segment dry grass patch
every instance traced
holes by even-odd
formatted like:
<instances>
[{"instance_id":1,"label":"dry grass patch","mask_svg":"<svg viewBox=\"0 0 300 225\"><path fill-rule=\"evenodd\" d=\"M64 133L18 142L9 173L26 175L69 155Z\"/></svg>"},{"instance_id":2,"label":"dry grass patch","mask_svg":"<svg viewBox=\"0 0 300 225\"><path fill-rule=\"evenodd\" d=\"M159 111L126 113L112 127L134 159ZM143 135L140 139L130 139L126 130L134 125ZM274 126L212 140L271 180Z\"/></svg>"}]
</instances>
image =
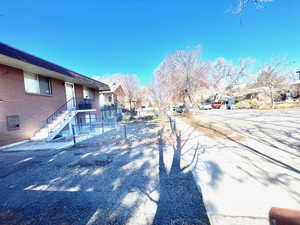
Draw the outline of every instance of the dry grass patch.
<instances>
[{"instance_id":1,"label":"dry grass patch","mask_svg":"<svg viewBox=\"0 0 300 225\"><path fill-rule=\"evenodd\" d=\"M196 119L192 117L180 117L182 120L191 126L198 131L209 137L213 139L228 139L236 141L241 141L245 140L245 137L238 134L237 134L231 130L229 130L222 128L216 126L210 123L203 122Z\"/></svg>"},{"instance_id":2,"label":"dry grass patch","mask_svg":"<svg viewBox=\"0 0 300 225\"><path fill-rule=\"evenodd\" d=\"M300 103L298 102L287 102L285 103L280 104L276 105L275 104L275 109L286 109L291 108L300 107Z\"/></svg>"},{"instance_id":3,"label":"dry grass patch","mask_svg":"<svg viewBox=\"0 0 300 225\"><path fill-rule=\"evenodd\" d=\"M283 103L275 104L273 108L272 107L271 105L263 105L258 108L260 110L266 110L281 109L287 109L291 108L300 107L300 103L298 102L285 102L287 103Z\"/></svg>"}]
</instances>

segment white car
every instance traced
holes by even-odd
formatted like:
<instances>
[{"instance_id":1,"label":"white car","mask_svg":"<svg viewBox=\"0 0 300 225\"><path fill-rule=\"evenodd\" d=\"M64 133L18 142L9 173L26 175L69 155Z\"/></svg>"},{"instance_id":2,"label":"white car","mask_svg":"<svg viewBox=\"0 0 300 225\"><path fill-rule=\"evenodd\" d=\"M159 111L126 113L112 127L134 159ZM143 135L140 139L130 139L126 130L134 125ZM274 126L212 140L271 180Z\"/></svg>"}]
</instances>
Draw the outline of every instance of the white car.
<instances>
[{"instance_id":1,"label":"white car","mask_svg":"<svg viewBox=\"0 0 300 225\"><path fill-rule=\"evenodd\" d=\"M204 105L199 105L199 109L202 110L208 110L212 109L212 108L211 104L202 104Z\"/></svg>"}]
</instances>

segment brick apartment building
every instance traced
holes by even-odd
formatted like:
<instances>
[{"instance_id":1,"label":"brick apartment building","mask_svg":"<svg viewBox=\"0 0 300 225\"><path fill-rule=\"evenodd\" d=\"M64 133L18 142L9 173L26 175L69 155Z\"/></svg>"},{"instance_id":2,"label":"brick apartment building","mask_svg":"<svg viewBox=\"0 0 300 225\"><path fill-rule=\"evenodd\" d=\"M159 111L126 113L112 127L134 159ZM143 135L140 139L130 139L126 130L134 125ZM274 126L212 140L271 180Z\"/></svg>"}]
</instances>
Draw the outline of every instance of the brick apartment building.
<instances>
[{"instance_id":1,"label":"brick apartment building","mask_svg":"<svg viewBox=\"0 0 300 225\"><path fill-rule=\"evenodd\" d=\"M36 136L39 139L53 138L58 132L66 128L68 123L74 118L84 120L94 118L98 118L100 114L99 92L110 90L108 85L67 69L60 66L37 57L14 48L0 42L0 146L31 138Z\"/></svg>"}]
</instances>

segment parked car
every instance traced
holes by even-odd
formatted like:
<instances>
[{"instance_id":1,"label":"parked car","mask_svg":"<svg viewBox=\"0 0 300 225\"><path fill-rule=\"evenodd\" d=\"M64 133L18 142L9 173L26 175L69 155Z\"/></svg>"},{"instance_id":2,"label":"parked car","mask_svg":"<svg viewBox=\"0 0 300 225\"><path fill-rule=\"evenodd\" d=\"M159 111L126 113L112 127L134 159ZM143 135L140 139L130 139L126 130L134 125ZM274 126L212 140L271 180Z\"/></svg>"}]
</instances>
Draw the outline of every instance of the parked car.
<instances>
[{"instance_id":1,"label":"parked car","mask_svg":"<svg viewBox=\"0 0 300 225\"><path fill-rule=\"evenodd\" d=\"M212 109L212 105L210 104L203 104L198 106L200 110L211 110Z\"/></svg>"},{"instance_id":2,"label":"parked car","mask_svg":"<svg viewBox=\"0 0 300 225\"><path fill-rule=\"evenodd\" d=\"M211 105L212 108L215 109L220 109L221 107L221 102L213 102Z\"/></svg>"},{"instance_id":3,"label":"parked car","mask_svg":"<svg viewBox=\"0 0 300 225\"><path fill-rule=\"evenodd\" d=\"M175 106L173 107L173 111L179 113L183 113L184 111L184 106L180 105L182 106Z\"/></svg>"}]
</instances>

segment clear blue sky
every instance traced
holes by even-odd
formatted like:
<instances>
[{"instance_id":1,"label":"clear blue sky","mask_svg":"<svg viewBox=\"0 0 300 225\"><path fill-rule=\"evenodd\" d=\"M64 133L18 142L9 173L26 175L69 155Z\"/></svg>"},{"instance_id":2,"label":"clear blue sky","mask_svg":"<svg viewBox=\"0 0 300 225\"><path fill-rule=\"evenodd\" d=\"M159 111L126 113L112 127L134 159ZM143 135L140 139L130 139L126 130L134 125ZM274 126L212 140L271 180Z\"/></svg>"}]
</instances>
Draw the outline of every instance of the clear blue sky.
<instances>
[{"instance_id":1,"label":"clear blue sky","mask_svg":"<svg viewBox=\"0 0 300 225\"><path fill-rule=\"evenodd\" d=\"M72 0L45 0L41 1L31 0L1 0L0 9L0 41L89 76L116 73L130 73L137 74L144 85L151 81L153 71L165 57L178 49L199 44L203 45L203 60L213 60L221 55L230 60L236 60L241 57L250 57L260 60L266 60L271 56L286 56L292 61L300 62L300 0L276 0L262 11L248 10L242 19L244 25L240 25L240 17L226 12L236 0L105 0L76 1Z\"/></svg>"}]
</instances>

